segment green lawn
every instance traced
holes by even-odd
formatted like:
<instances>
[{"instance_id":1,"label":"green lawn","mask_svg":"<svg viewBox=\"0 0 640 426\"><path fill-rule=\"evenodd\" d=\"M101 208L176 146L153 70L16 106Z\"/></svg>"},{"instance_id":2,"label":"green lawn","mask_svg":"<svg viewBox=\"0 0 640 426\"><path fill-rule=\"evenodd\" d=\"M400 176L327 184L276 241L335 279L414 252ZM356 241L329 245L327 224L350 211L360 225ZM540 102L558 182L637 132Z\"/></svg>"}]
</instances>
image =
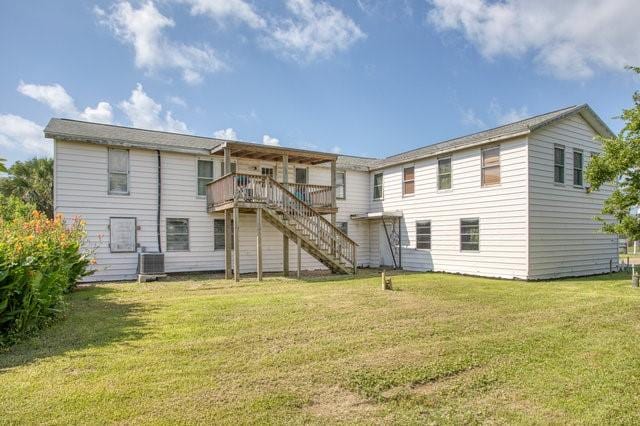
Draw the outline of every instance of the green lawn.
<instances>
[{"instance_id":1,"label":"green lawn","mask_svg":"<svg viewBox=\"0 0 640 426\"><path fill-rule=\"evenodd\" d=\"M354 279L331 277L301 281L270 278L260 284L249 278L238 284L205 276L175 277L160 283L103 285L79 289L70 296L69 316L34 338L0 354L0 423L235 423L481 423L640 423L640 291L631 288L627 274L531 283L435 274L405 274L394 278L395 291L381 291L378 278L370 275Z\"/></svg>"}]
</instances>

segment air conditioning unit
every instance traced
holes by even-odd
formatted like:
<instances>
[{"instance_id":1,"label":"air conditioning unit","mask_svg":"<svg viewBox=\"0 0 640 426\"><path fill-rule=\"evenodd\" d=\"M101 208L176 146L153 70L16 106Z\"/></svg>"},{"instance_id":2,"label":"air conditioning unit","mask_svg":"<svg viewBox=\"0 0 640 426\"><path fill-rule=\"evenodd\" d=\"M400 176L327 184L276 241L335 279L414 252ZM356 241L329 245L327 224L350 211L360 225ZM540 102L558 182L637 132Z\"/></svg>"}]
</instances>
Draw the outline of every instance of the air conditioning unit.
<instances>
[{"instance_id":1,"label":"air conditioning unit","mask_svg":"<svg viewBox=\"0 0 640 426\"><path fill-rule=\"evenodd\" d=\"M138 273L141 275L153 275L164 274L164 253L139 253Z\"/></svg>"}]
</instances>

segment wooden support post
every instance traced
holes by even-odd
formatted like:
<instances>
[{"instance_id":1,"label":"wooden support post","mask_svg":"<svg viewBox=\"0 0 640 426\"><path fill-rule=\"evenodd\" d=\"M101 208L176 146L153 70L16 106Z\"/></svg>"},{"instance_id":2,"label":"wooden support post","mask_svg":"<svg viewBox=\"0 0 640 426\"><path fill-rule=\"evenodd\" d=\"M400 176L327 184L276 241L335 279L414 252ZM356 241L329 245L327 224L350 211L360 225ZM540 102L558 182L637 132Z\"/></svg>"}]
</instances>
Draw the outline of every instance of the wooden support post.
<instances>
[{"instance_id":1,"label":"wooden support post","mask_svg":"<svg viewBox=\"0 0 640 426\"><path fill-rule=\"evenodd\" d=\"M331 162L331 198L332 208L334 209L337 207L336 196L336 176L337 172L336 167L336 162L335 160ZM335 256L336 254L336 242L335 244L336 237L335 228L332 228L332 239L331 254ZM335 210L331 214L331 224L335 227L336 225L336 215Z\"/></svg>"},{"instance_id":2,"label":"wooden support post","mask_svg":"<svg viewBox=\"0 0 640 426\"><path fill-rule=\"evenodd\" d=\"M297 242L297 278L300 279L301 277L301 239L298 235Z\"/></svg>"},{"instance_id":3,"label":"wooden support post","mask_svg":"<svg viewBox=\"0 0 640 426\"><path fill-rule=\"evenodd\" d=\"M283 275L287 278L289 275L289 238L283 233ZM284 154L282 157L282 181L286 189L288 189L288 155Z\"/></svg>"},{"instance_id":4,"label":"wooden support post","mask_svg":"<svg viewBox=\"0 0 640 426\"><path fill-rule=\"evenodd\" d=\"M358 265L357 260L357 246L353 244L352 249L353 268L353 274L356 275L357 273L357 269Z\"/></svg>"},{"instance_id":5,"label":"wooden support post","mask_svg":"<svg viewBox=\"0 0 640 426\"><path fill-rule=\"evenodd\" d=\"M234 239L234 279L237 283L240 279L240 261L239 238L239 209L237 206L233 208L233 225L234 231L233 235Z\"/></svg>"},{"instance_id":6,"label":"wooden support post","mask_svg":"<svg viewBox=\"0 0 640 426\"><path fill-rule=\"evenodd\" d=\"M257 248L257 277L258 281L263 281L263 267L262 244L262 209L259 207L256 211L256 230L257 238L256 236L257 245L256 250Z\"/></svg>"},{"instance_id":7,"label":"wooden support post","mask_svg":"<svg viewBox=\"0 0 640 426\"><path fill-rule=\"evenodd\" d=\"M231 165L230 152L230 148L226 147L223 150L224 157L223 164L223 174L225 175L231 173Z\"/></svg>"},{"instance_id":8,"label":"wooden support post","mask_svg":"<svg viewBox=\"0 0 640 426\"><path fill-rule=\"evenodd\" d=\"M225 232L224 236L225 240L225 279L231 279L232 271L232 247L233 243L232 234L232 210L228 209L224 211L225 219Z\"/></svg>"}]
</instances>

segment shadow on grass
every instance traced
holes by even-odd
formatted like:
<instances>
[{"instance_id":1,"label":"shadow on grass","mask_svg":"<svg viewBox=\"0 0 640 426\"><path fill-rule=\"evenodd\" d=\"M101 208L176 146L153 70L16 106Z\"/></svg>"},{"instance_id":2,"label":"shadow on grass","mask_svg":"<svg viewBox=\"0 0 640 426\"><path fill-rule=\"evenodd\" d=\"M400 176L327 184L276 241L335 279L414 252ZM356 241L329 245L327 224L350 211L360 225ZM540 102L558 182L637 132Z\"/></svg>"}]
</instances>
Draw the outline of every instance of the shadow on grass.
<instances>
[{"instance_id":1,"label":"shadow on grass","mask_svg":"<svg viewBox=\"0 0 640 426\"><path fill-rule=\"evenodd\" d=\"M32 363L38 360L70 352L89 348L106 346L115 342L122 342L140 339L145 334L144 321L140 318L142 313L151 311L149 306L135 303L116 302L107 296L116 291L107 287L91 286L77 289L68 298L69 303L65 316L56 320L48 327L42 330L35 336L26 339L0 352L0 375L11 368Z\"/></svg>"}]
</instances>

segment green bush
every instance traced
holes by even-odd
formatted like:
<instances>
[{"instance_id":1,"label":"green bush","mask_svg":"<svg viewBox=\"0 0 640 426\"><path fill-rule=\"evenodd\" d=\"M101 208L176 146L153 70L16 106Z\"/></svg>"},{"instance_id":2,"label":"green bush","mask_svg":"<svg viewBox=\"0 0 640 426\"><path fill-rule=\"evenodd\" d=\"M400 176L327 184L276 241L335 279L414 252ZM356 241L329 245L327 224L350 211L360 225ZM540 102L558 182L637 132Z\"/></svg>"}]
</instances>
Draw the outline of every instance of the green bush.
<instances>
[{"instance_id":1,"label":"green bush","mask_svg":"<svg viewBox=\"0 0 640 426\"><path fill-rule=\"evenodd\" d=\"M34 211L29 216L15 214L11 220L0 219L0 346L5 346L14 342L21 337L40 328L60 314L64 308L64 293L68 292L81 277L89 274L88 267L91 262L90 256L82 251L82 245L85 238L84 223L78 219L66 224L61 216L49 220L44 214Z\"/></svg>"}]
</instances>

